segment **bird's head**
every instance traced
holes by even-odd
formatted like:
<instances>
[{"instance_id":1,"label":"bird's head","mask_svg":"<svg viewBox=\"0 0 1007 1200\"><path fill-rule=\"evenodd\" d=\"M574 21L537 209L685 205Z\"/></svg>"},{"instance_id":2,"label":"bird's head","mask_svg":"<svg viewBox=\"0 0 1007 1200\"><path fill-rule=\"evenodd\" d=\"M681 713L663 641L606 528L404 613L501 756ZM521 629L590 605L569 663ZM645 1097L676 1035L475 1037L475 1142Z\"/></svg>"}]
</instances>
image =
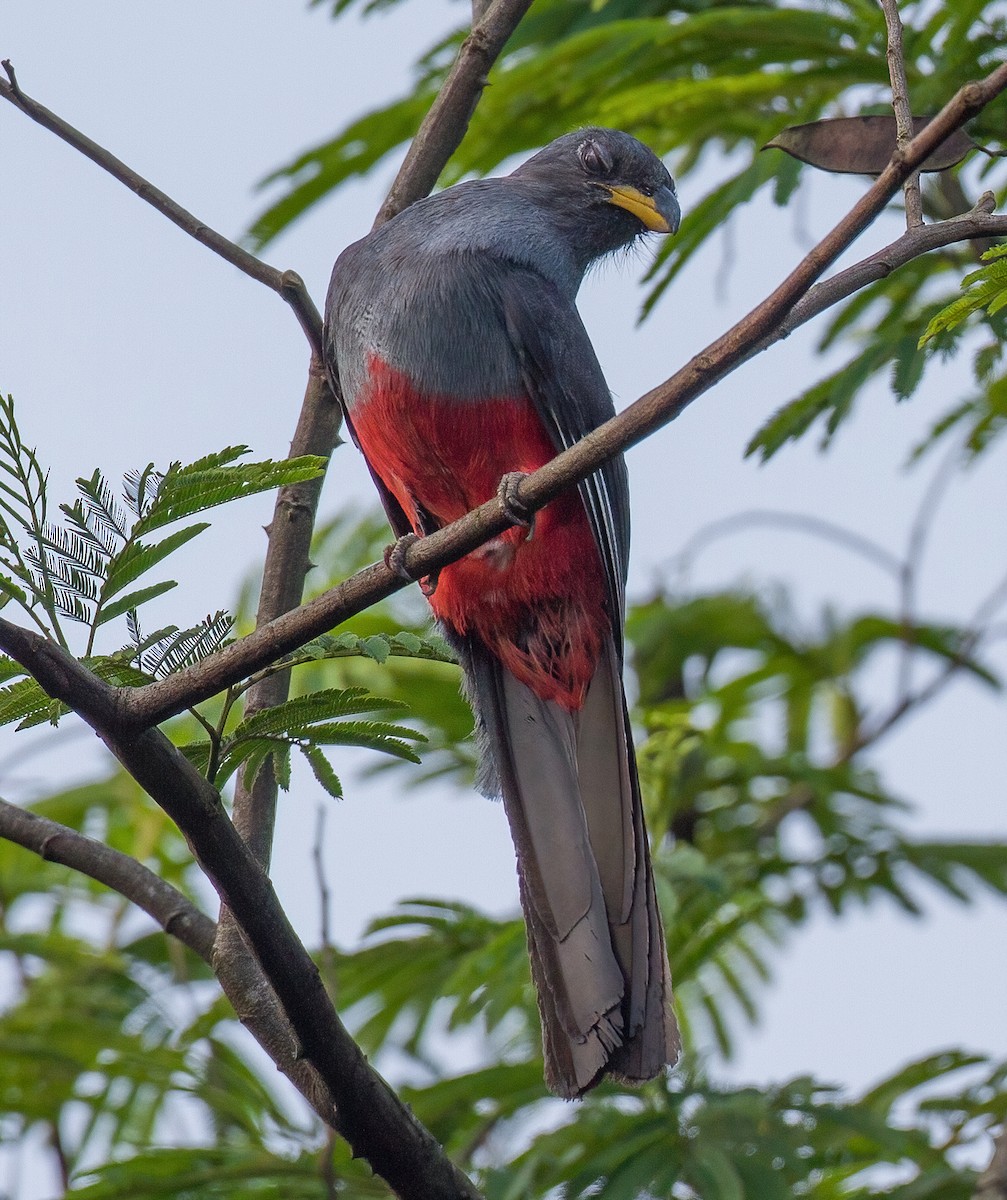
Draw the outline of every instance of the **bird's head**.
<instances>
[{"instance_id":1,"label":"bird's head","mask_svg":"<svg viewBox=\"0 0 1007 1200\"><path fill-rule=\"evenodd\" d=\"M594 127L567 134L553 141L516 170L511 177L533 187L569 237L579 240L585 258L592 259L629 244L646 232L676 233L682 218L673 180L662 162L646 145L622 131Z\"/></svg>"}]
</instances>

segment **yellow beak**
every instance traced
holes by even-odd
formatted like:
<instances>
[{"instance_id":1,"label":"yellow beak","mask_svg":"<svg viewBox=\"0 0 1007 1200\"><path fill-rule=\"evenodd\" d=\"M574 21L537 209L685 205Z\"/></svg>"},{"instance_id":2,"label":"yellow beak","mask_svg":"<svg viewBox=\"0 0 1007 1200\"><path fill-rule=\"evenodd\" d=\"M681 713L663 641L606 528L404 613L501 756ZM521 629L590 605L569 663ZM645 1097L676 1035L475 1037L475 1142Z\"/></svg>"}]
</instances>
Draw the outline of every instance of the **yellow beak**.
<instances>
[{"instance_id":1,"label":"yellow beak","mask_svg":"<svg viewBox=\"0 0 1007 1200\"><path fill-rule=\"evenodd\" d=\"M657 196L650 196L628 185L612 185L602 184L610 194L609 202L625 209L638 218L648 230L660 233L672 233L677 230L679 219L678 205L671 192L663 187ZM663 192L668 192L666 203L659 206L658 199Z\"/></svg>"}]
</instances>

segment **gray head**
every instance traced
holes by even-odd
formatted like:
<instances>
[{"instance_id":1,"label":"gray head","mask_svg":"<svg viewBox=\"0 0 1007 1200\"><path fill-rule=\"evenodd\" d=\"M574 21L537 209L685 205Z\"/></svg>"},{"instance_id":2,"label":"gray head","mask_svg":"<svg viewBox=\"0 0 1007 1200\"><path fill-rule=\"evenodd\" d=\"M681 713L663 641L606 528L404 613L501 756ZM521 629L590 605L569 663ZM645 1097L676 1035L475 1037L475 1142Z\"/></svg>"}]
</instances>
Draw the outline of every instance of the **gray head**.
<instances>
[{"instance_id":1,"label":"gray head","mask_svg":"<svg viewBox=\"0 0 1007 1200\"><path fill-rule=\"evenodd\" d=\"M556 139L517 169L510 178L537 192L536 200L548 207L557 225L578 249L578 255L586 262L631 243L646 232L674 233L680 224L680 210L672 178L661 160L645 145L625 132L592 126Z\"/></svg>"}]
</instances>

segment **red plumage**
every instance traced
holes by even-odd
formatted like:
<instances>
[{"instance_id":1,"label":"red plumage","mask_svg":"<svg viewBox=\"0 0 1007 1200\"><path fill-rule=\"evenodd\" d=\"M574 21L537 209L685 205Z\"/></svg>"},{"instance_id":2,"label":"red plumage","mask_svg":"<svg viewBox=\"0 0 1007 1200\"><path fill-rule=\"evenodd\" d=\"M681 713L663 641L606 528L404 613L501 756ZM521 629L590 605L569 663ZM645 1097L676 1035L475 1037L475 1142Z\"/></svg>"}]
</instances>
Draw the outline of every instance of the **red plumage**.
<instances>
[{"instance_id":1,"label":"red plumage","mask_svg":"<svg viewBox=\"0 0 1007 1200\"><path fill-rule=\"evenodd\" d=\"M604 574L595 541L579 493L571 490L538 512L531 538L524 528L512 528L441 572L430 602L437 616L460 635L476 635L505 668L543 700L553 700L571 712L581 708L611 626L606 607ZM424 531L419 508L444 526L496 495L501 477L511 471L531 472L555 457L555 449L529 398L521 395L470 400L420 394L406 376L371 354L367 382L353 409L353 428L369 463L404 511L417 534Z\"/></svg>"}]
</instances>

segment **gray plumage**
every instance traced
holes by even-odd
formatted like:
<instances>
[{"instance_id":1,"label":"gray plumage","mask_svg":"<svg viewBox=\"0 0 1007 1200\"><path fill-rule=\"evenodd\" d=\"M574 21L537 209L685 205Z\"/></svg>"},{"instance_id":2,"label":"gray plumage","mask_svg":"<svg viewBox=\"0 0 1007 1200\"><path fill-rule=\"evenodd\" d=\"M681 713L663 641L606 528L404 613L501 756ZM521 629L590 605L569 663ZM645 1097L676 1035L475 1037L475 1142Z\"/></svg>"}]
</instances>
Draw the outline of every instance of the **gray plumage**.
<instances>
[{"instance_id":1,"label":"gray plumage","mask_svg":"<svg viewBox=\"0 0 1007 1200\"><path fill-rule=\"evenodd\" d=\"M326 310L326 362L346 407L351 432L366 405L376 360L406 379L417 396L455 405L459 421L479 421L480 403L496 397L528 396L556 451L568 447L614 413L607 385L575 306L576 293L588 265L652 229L677 229L678 208L668 171L646 147L622 132L589 128L556 140L507 178L464 183L417 203L342 254L334 269ZM621 456L579 487L603 570L608 630L580 711L542 697L508 671L479 637L443 627L459 654L482 748L481 788L502 795L515 843L533 972L542 1016L547 1082L560 1096L577 1097L607 1073L632 1083L651 1078L677 1056L678 1038L670 1007L670 979L656 900L621 674L625 582L629 543L628 486ZM416 472L406 481L381 476L381 446L365 442L364 449L395 532L427 532L441 522L425 502L422 463L437 447L415 445ZM466 463L448 464L464 474Z\"/></svg>"}]
</instances>

